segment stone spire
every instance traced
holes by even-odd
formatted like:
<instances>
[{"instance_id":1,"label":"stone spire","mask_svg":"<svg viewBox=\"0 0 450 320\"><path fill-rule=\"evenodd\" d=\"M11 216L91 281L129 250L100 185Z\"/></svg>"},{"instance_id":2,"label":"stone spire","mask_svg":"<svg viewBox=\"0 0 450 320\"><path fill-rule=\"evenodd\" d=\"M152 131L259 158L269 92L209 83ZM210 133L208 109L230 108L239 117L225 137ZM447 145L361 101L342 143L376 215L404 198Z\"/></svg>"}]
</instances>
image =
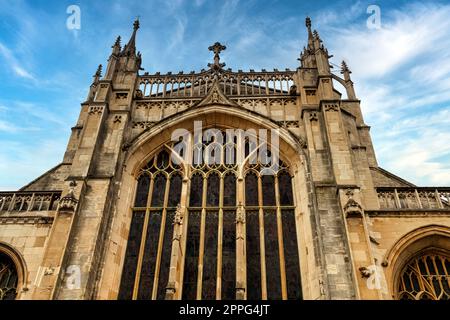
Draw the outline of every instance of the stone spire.
<instances>
[{"instance_id":1,"label":"stone spire","mask_svg":"<svg viewBox=\"0 0 450 320\"><path fill-rule=\"evenodd\" d=\"M352 73L348 67L345 61L342 61L341 66L341 74L345 75L344 76L344 80L347 82L352 80L351 79L350 74Z\"/></svg>"},{"instance_id":2,"label":"stone spire","mask_svg":"<svg viewBox=\"0 0 450 320\"><path fill-rule=\"evenodd\" d=\"M140 27L140 24L139 19L136 19L133 25L133 33L127 45L126 44L122 52L122 55L126 55L128 56L137 54L136 53L136 37L137 31Z\"/></svg>"},{"instance_id":3,"label":"stone spire","mask_svg":"<svg viewBox=\"0 0 450 320\"><path fill-rule=\"evenodd\" d=\"M98 84L100 79L102 76L102 69L103 67L101 63L98 67L96 72L93 77L94 77L93 85L94 85Z\"/></svg>"},{"instance_id":4,"label":"stone spire","mask_svg":"<svg viewBox=\"0 0 450 320\"><path fill-rule=\"evenodd\" d=\"M121 36L118 36L113 46L112 47L113 51L112 54L117 55L120 53L121 49Z\"/></svg>"},{"instance_id":5,"label":"stone spire","mask_svg":"<svg viewBox=\"0 0 450 320\"><path fill-rule=\"evenodd\" d=\"M306 21L305 24L307 28L308 32L308 49L313 49L314 47L314 38L311 27L312 27L311 17L306 17Z\"/></svg>"}]
</instances>

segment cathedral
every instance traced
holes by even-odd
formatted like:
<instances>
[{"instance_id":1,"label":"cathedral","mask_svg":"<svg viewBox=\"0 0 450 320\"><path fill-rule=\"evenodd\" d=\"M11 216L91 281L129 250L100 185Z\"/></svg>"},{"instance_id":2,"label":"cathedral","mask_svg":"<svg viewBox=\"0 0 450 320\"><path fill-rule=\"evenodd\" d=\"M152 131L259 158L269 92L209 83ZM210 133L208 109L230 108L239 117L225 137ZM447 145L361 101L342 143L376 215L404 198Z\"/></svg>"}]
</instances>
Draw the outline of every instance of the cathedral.
<instances>
[{"instance_id":1,"label":"cathedral","mask_svg":"<svg viewBox=\"0 0 450 320\"><path fill-rule=\"evenodd\" d=\"M450 299L450 188L419 187L379 167L371 138L369 125L365 123L348 65L342 61L340 73L332 69L329 53L318 32L312 29L311 19L306 18L308 40L299 58L297 70L234 70L226 68L220 56L227 47L217 42L211 46L211 63L200 71L172 73L144 72L141 67L142 57L136 47L139 21L135 21L131 38L123 46L119 36L114 44L105 69L99 66L70 137L62 162L18 191L0 192L0 300L345 300Z\"/></svg>"}]
</instances>

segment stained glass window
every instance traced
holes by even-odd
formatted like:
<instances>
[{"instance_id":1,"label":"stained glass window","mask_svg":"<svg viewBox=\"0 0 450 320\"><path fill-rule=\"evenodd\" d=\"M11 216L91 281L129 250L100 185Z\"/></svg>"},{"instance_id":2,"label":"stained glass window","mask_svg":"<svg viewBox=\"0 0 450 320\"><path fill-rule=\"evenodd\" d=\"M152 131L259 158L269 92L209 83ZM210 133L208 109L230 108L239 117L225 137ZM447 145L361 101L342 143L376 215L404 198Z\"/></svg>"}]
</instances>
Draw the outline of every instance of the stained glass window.
<instances>
[{"instance_id":1,"label":"stained glass window","mask_svg":"<svg viewBox=\"0 0 450 320\"><path fill-rule=\"evenodd\" d=\"M216 135L198 142L192 149L194 158L198 161L193 163L187 180L186 217L183 225L185 244L181 261L176 262L182 272L182 299L194 300L199 299L209 300L218 298L230 300L236 299L236 264L237 222L236 212L241 204L245 213L244 229L246 280L246 299L301 299L301 284L292 178L286 165L280 161L281 167L275 171L267 164L260 162L255 154L251 163L247 163L243 169L243 182L238 181L239 167L235 163L237 138L220 142ZM164 299L169 280L175 211L181 200L183 181L182 166L172 164L168 151L162 150L141 171L137 179L136 195L119 295L120 299ZM256 148L256 141L249 139L245 143L247 155ZM207 152L212 162L202 162L202 152ZM238 190L242 190L242 202L238 200Z\"/></svg>"},{"instance_id":2,"label":"stained glass window","mask_svg":"<svg viewBox=\"0 0 450 320\"><path fill-rule=\"evenodd\" d=\"M401 273L399 278L398 293L398 298L405 300L450 300L450 258L448 254L430 251L420 255L412 259L406 264Z\"/></svg>"},{"instance_id":3,"label":"stained glass window","mask_svg":"<svg viewBox=\"0 0 450 320\"><path fill-rule=\"evenodd\" d=\"M18 277L16 267L14 263L10 257L4 253L0 252L0 300L15 300L17 293Z\"/></svg>"}]
</instances>

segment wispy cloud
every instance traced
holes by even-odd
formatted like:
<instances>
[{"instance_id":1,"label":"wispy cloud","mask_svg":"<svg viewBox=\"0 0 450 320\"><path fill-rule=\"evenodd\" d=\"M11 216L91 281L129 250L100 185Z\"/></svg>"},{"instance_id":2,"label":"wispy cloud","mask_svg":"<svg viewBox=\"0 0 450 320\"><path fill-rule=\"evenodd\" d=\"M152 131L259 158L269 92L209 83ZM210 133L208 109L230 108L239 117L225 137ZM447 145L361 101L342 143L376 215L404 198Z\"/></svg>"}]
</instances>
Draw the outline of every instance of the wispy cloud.
<instances>
[{"instance_id":1,"label":"wispy cloud","mask_svg":"<svg viewBox=\"0 0 450 320\"><path fill-rule=\"evenodd\" d=\"M418 184L433 185L450 185L450 150L448 142L450 138L450 91L450 66L449 61L450 35L450 5L412 3L399 8L389 10L382 6L382 25L380 30L370 30L366 28L364 18L352 24L337 25L333 18L323 19L323 27L327 32L326 44L335 56L336 63L344 59L350 64L358 96L362 101L362 108L368 124L372 126L372 134L379 161L382 166Z\"/></svg>"},{"instance_id":2,"label":"wispy cloud","mask_svg":"<svg viewBox=\"0 0 450 320\"><path fill-rule=\"evenodd\" d=\"M36 81L36 78L28 71L23 68L22 65L14 55L10 49L0 42L0 54L3 58L4 59L3 64L4 62L5 67L9 66L15 75L21 78Z\"/></svg>"}]
</instances>

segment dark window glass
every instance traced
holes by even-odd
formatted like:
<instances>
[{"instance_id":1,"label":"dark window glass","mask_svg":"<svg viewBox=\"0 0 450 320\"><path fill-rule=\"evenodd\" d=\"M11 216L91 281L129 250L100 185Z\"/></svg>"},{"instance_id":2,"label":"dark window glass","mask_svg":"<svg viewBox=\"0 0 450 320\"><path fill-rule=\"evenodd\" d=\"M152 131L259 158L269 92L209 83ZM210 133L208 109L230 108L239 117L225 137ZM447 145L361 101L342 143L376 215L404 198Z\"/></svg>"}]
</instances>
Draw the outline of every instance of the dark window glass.
<instances>
[{"instance_id":1,"label":"dark window glass","mask_svg":"<svg viewBox=\"0 0 450 320\"><path fill-rule=\"evenodd\" d=\"M210 175L209 175L208 179L207 188L207 206L210 207L218 207L219 205L220 191L220 179L218 175L214 173Z\"/></svg>"},{"instance_id":2,"label":"dark window glass","mask_svg":"<svg viewBox=\"0 0 450 320\"><path fill-rule=\"evenodd\" d=\"M247 211L246 216L246 239L247 267L247 298L250 300L259 300L262 298L261 289L261 275L260 252L259 220L259 216L258 211Z\"/></svg>"},{"instance_id":3,"label":"dark window glass","mask_svg":"<svg viewBox=\"0 0 450 320\"><path fill-rule=\"evenodd\" d=\"M147 202L149 191L150 182L150 178L147 174L143 174L138 178L137 190L136 194L135 207L145 207L147 206Z\"/></svg>"},{"instance_id":4,"label":"dark window glass","mask_svg":"<svg viewBox=\"0 0 450 320\"><path fill-rule=\"evenodd\" d=\"M183 289L183 300L195 300L196 298L197 287L198 265L199 252L200 230L201 213L197 211L189 212L188 225L186 248L186 252L184 272Z\"/></svg>"},{"instance_id":5,"label":"dark window glass","mask_svg":"<svg viewBox=\"0 0 450 320\"><path fill-rule=\"evenodd\" d=\"M280 201L280 205L283 206L291 206L294 204L293 200L292 183L292 179L289 174L290 173L284 172L279 175L278 180L279 185Z\"/></svg>"},{"instance_id":6,"label":"dark window glass","mask_svg":"<svg viewBox=\"0 0 450 320\"><path fill-rule=\"evenodd\" d=\"M218 233L218 213L216 212L208 211L206 214L205 237L204 257L203 266L202 293L202 300L216 300L217 267L217 255Z\"/></svg>"},{"instance_id":7,"label":"dark window glass","mask_svg":"<svg viewBox=\"0 0 450 320\"><path fill-rule=\"evenodd\" d=\"M223 216L223 231L222 254L222 283L221 300L235 300L236 278L236 234L235 211L224 211Z\"/></svg>"},{"instance_id":8,"label":"dark window glass","mask_svg":"<svg viewBox=\"0 0 450 320\"><path fill-rule=\"evenodd\" d=\"M203 185L203 179L202 175L198 174L197 174L192 177L191 181L190 196L190 207L201 207L202 205Z\"/></svg>"},{"instance_id":9,"label":"dark window glass","mask_svg":"<svg viewBox=\"0 0 450 320\"><path fill-rule=\"evenodd\" d=\"M278 245L277 222L276 212L272 210L267 210L264 214L265 248L266 258L267 290L267 296L268 300L277 300L282 299L281 290L281 285L280 266Z\"/></svg>"},{"instance_id":10,"label":"dark window glass","mask_svg":"<svg viewBox=\"0 0 450 320\"><path fill-rule=\"evenodd\" d=\"M164 150L160 152L157 157L157 167L160 169L164 169L168 167L169 163L169 154L167 153L168 152Z\"/></svg>"},{"instance_id":11,"label":"dark window glass","mask_svg":"<svg viewBox=\"0 0 450 320\"><path fill-rule=\"evenodd\" d=\"M298 249L297 236L295 218L295 214L293 210L283 210L282 213L283 240L284 246L285 266L286 270L287 292L288 299L302 299L301 283L300 278L300 271Z\"/></svg>"},{"instance_id":12,"label":"dark window glass","mask_svg":"<svg viewBox=\"0 0 450 320\"><path fill-rule=\"evenodd\" d=\"M258 179L255 173L251 172L246 176L245 183L245 190L246 206L258 206Z\"/></svg>"},{"instance_id":13,"label":"dark window glass","mask_svg":"<svg viewBox=\"0 0 450 320\"><path fill-rule=\"evenodd\" d=\"M145 244L144 251L144 255L142 263L139 287L138 295L138 299L143 300L149 300L152 298L153 284L154 280L159 238L161 223L161 212L150 211L150 216L148 224Z\"/></svg>"},{"instance_id":14,"label":"dark window glass","mask_svg":"<svg viewBox=\"0 0 450 320\"><path fill-rule=\"evenodd\" d=\"M127 248L125 256L125 260L122 275L118 298L120 300L132 300L133 289L135 281L136 272L137 264L141 241L143 225L144 221L144 212L135 212L132 219L128 241Z\"/></svg>"},{"instance_id":15,"label":"dark window glass","mask_svg":"<svg viewBox=\"0 0 450 320\"><path fill-rule=\"evenodd\" d=\"M0 252L0 301L5 300L15 300L17 293L18 277L16 267L14 263L10 257L4 253Z\"/></svg>"},{"instance_id":16,"label":"dark window glass","mask_svg":"<svg viewBox=\"0 0 450 320\"><path fill-rule=\"evenodd\" d=\"M154 179L153 193L152 197L151 206L154 207L161 207L164 205L164 201L166 186L167 177L163 174L158 174Z\"/></svg>"},{"instance_id":17,"label":"dark window glass","mask_svg":"<svg viewBox=\"0 0 450 320\"><path fill-rule=\"evenodd\" d=\"M180 202L181 197L182 179L181 175L177 174L176 174L171 177L170 184L169 194L168 203L168 207L177 207Z\"/></svg>"},{"instance_id":18,"label":"dark window glass","mask_svg":"<svg viewBox=\"0 0 450 320\"><path fill-rule=\"evenodd\" d=\"M234 174L227 174L224 179L224 194L223 205L226 207L231 207L236 206L236 178Z\"/></svg>"},{"instance_id":19,"label":"dark window glass","mask_svg":"<svg viewBox=\"0 0 450 320\"><path fill-rule=\"evenodd\" d=\"M272 175L263 175L261 178L262 185L263 203L264 206L274 206L276 205L275 196L275 177Z\"/></svg>"},{"instance_id":20,"label":"dark window glass","mask_svg":"<svg viewBox=\"0 0 450 320\"><path fill-rule=\"evenodd\" d=\"M170 267L172 246L173 230L173 223L175 215L175 211L170 209L167 213L165 225L165 229L163 246L161 260L161 264L159 276L158 292L157 297L158 300L162 300L165 298L166 288L168 283Z\"/></svg>"}]
</instances>

